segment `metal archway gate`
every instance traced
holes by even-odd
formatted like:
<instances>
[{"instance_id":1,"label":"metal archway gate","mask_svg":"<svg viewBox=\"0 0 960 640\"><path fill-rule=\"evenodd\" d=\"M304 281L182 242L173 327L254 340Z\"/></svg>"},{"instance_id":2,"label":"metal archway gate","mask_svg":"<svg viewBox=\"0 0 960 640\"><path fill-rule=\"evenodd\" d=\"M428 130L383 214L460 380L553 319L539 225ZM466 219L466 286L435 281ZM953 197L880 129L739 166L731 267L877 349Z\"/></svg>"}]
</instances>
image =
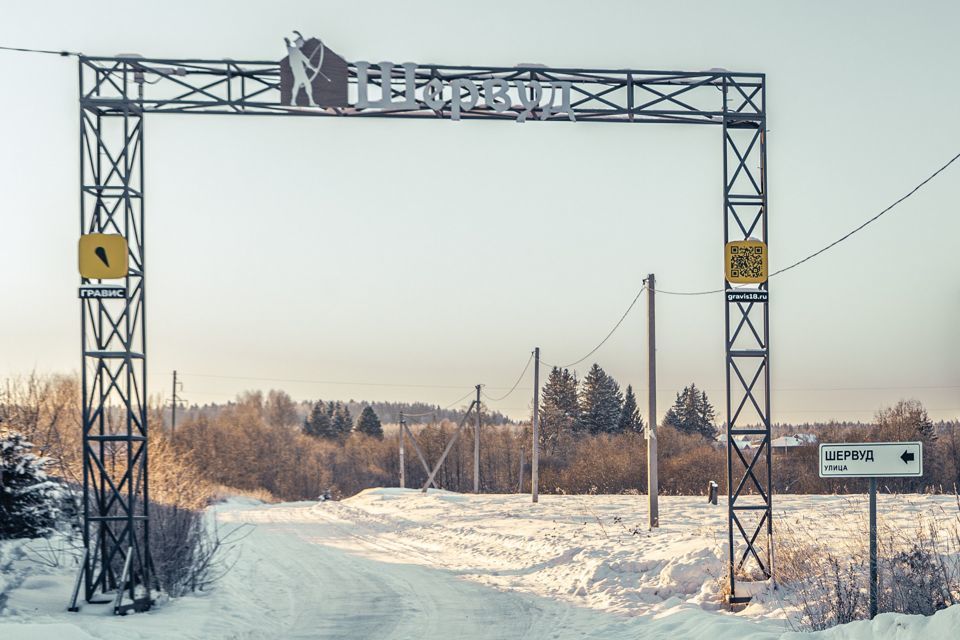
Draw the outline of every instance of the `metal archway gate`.
<instances>
[{"instance_id":1,"label":"metal archway gate","mask_svg":"<svg viewBox=\"0 0 960 640\"><path fill-rule=\"evenodd\" d=\"M93 601L98 592L116 591L115 612L149 608L154 577L149 545L146 302L144 123L147 114L180 113L318 117L464 119L614 123L670 123L719 127L722 139L724 244L757 236L767 242L765 75L716 69L698 72L552 68L536 66L490 67L348 62L314 38L304 40L300 35L287 43L288 56L279 62L84 56L79 59L81 187L81 234L118 234L127 240L130 267L121 281L81 278L81 306L85 556L73 600L82 584L86 601ZM745 292L726 281L725 322L730 601L737 604L750 598L736 595L736 573L747 570L766 578L772 575L769 324L766 282ZM736 437L761 436L759 447L742 449Z\"/></svg>"}]
</instances>

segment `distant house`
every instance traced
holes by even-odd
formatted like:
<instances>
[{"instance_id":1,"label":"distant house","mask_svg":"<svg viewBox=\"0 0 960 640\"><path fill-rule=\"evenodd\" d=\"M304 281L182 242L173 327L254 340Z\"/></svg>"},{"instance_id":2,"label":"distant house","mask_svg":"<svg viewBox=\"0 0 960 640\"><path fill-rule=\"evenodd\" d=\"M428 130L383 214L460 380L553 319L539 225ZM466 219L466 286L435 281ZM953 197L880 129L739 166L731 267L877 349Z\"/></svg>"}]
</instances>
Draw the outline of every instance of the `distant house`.
<instances>
[{"instance_id":1,"label":"distant house","mask_svg":"<svg viewBox=\"0 0 960 640\"><path fill-rule=\"evenodd\" d=\"M733 442L742 452L757 446L757 443L745 438L738 438L734 437ZM727 444L727 434L721 433L717 438L717 446L719 447L726 448Z\"/></svg>"},{"instance_id":2,"label":"distant house","mask_svg":"<svg viewBox=\"0 0 960 640\"><path fill-rule=\"evenodd\" d=\"M771 447L773 452L783 453L797 447L806 446L815 444L819 441L816 436L812 434L794 434L776 438L771 441ZM758 447L760 443L759 439L749 439L745 437L734 437L734 442L741 451L745 451L754 449ZM717 438L715 443L718 448L725 448L727 443L727 439L725 434L720 434Z\"/></svg>"},{"instance_id":3,"label":"distant house","mask_svg":"<svg viewBox=\"0 0 960 640\"><path fill-rule=\"evenodd\" d=\"M817 437L812 434L795 434L793 435L783 436L776 438L771 441L771 446L774 453L786 453L790 450L799 447L812 445L817 443Z\"/></svg>"}]
</instances>

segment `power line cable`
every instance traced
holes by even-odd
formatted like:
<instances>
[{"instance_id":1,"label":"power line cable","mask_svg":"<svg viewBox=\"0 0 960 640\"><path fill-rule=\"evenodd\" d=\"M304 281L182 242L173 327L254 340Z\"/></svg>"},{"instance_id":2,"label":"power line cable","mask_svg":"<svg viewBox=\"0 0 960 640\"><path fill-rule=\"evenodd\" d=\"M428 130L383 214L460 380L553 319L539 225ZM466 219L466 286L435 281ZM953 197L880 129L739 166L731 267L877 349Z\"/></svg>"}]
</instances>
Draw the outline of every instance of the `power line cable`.
<instances>
[{"instance_id":1,"label":"power line cable","mask_svg":"<svg viewBox=\"0 0 960 640\"><path fill-rule=\"evenodd\" d=\"M956 160L960 159L960 153L954 156L945 164L917 185L910 191L874 216L843 236L819 250L788 266L780 269L772 273L769 277L772 277L792 269L823 253L852 236L882 216L913 195L928 183L953 164Z\"/></svg>"},{"instance_id":2,"label":"power line cable","mask_svg":"<svg viewBox=\"0 0 960 640\"><path fill-rule=\"evenodd\" d=\"M4 46L0 46L0 50L4 50L14 52L37 53L56 55L63 57L74 56L78 56L82 55L81 53L62 50L48 50L28 48L24 48Z\"/></svg>"},{"instance_id":3,"label":"power line cable","mask_svg":"<svg viewBox=\"0 0 960 640\"><path fill-rule=\"evenodd\" d=\"M517 389L528 369L533 359L533 351L530 355L522 371L512 387L503 395L499 397L492 397L481 391L482 395L487 399L493 402L502 401L513 393Z\"/></svg>"},{"instance_id":4,"label":"power line cable","mask_svg":"<svg viewBox=\"0 0 960 640\"><path fill-rule=\"evenodd\" d=\"M851 237L881 217L912 196L960 158L960 152L918 184L911 190L875 215L860 225L831 243L799 260L770 274L767 278L771 278L795 268L818 256ZM655 292L669 295L686 296L695 296L722 293L725 289L717 289L701 291L683 292L664 290L658 288Z\"/></svg>"},{"instance_id":5,"label":"power line cable","mask_svg":"<svg viewBox=\"0 0 960 640\"><path fill-rule=\"evenodd\" d=\"M405 388L446 389L462 389L464 385L438 385L407 383L371 382L332 380L321 380L291 379L264 377L229 375L202 373L192 373L186 372L178 375L186 376L221 379L246 380L264 382L284 382L289 383L339 385ZM489 387L492 389L501 390L508 387Z\"/></svg>"},{"instance_id":6,"label":"power line cable","mask_svg":"<svg viewBox=\"0 0 960 640\"><path fill-rule=\"evenodd\" d=\"M770 274L768 279L790 270L818 256L851 237L884 215L909 198L944 171L960 158L960 153L958 153L907 193L851 231L820 249L793 263ZM553 365L542 361L546 366L564 369L575 366L593 355L616 331L633 308L642 293L646 288L646 284L631 303L627 310L615 326L597 346L583 357L576 361L566 365ZM699 291L686 292L666 290L658 288L654 292L667 295L684 296L695 296L710 295L724 292L724 288Z\"/></svg>"},{"instance_id":7,"label":"power line cable","mask_svg":"<svg viewBox=\"0 0 960 640\"><path fill-rule=\"evenodd\" d=\"M551 365L545 362L546 366L566 369L575 366L591 356L602 347L619 328L636 304L643 292L648 289L645 283L640 289L626 310L615 325L599 344L578 360L565 365Z\"/></svg>"},{"instance_id":8,"label":"power line cable","mask_svg":"<svg viewBox=\"0 0 960 640\"><path fill-rule=\"evenodd\" d=\"M724 289L719 289L699 291L685 292L665 290L658 287L655 291L658 294L681 296L696 296L716 294L724 292Z\"/></svg>"},{"instance_id":9,"label":"power line cable","mask_svg":"<svg viewBox=\"0 0 960 640\"><path fill-rule=\"evenodd\" d=\"M475 388L469 391L463 396L452 402L448 405L437 410L415 414L404 412L404 417L421 417L433 415L439 411L446 411L469 397L475 393Z\"/></svg>"}]
</instances>

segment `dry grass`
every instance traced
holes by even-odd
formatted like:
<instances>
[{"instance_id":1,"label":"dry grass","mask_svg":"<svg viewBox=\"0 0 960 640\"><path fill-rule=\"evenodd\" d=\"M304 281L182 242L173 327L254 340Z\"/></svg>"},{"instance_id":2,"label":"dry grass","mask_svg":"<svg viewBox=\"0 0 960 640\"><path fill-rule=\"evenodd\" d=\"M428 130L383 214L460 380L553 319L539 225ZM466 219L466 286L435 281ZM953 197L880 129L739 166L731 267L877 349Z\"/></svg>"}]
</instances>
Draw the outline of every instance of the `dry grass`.
<instances>
[{"instance_id":1,"label":"dry grass","mask_svg":"<svg viewBox=\"0 0 960 640\"><path fill-rule=\"evenodd\" d=\"M869 539L863 535L846 536L839 541L824 537L822 532L809 521L788 520L783 517L775 528L777 541L777 581L783 588L785 609L793 624L804 630L820 630L869 616ZM909 529L899 528L883 518L878 519L878 611L928 615L960 601L960 505L956 514L930 514L919 516L915 526ZM866 531L865 515L851 517L850 530Z\"/></svg>"},{"instance_id":2,"label":"dry grass","mask_svg":"<svg viewBox=\"0 0 960 640\"><path fill-rule=\"evenodd\" d=\"M232 497L241 497L259 501L271 504L281 502L281 500L265 489L260 488L256 489L240 489L233 487L229 487L223 484L212 486L211 497L211 501L215 503L225 501Z\"/></svg>"}]
</instances>

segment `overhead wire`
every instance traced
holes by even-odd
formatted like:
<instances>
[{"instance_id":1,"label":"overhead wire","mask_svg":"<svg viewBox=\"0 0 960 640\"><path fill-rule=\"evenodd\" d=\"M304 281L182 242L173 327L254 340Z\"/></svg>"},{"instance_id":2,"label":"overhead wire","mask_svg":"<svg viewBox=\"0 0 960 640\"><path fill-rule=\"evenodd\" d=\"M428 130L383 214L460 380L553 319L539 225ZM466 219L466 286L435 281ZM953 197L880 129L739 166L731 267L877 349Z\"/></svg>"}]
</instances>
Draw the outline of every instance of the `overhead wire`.
<instances>
[{"instance_id":1,"label":"overhead wire","mask_svg":"<svg viewBox=\"0 0 960 640\"><path fill-rule=\"evenodd\" d=\"M795 268L818 256L851 237L881 217L912 196L949 167L960 158L959 152L943 165L915 186L911 190L875 215L841 237L818 250L787 266L779 269L769 274L768 279ZM724 292L724 289L716 289L687 292L663 290L658 288L655 293L680 296L694 296L715 294Z\"/></svg>"},{"instance_id":2,"label":"overhead wire","mask_svg":"<svg viewBox=\"0 0 960 640\"><path fill-rule=\"evenodd\" d=\"M463 396L452 402L447 406L431 411L413 414L405 412L403 413L404 417L422 417L436 414L439 411L446 411L458 404L475 393L475 389L472 389Z\"/></svg>"},{"instance_id":3,"label":"overhead wire","mask_svg":"<svg viewBox=\"0 0 960 640\"><path fill-rule=\"evenodd\" d=\"M462 389L464 385L440 385L409 383L379 382L346 381L342 380L321 380L293 379L251 376L227 375L204 373L196 373L182 372L177 375L209 378L260 381L267 382L281 382L303 384L334 385L365 386L404 388L449 389ZM508 387L488 387L497 390L505 389Z\"/></svg>"},{"instance_id":4,"label":"overhead wire","mask_svg":"<svg viewBox=\"0 0 960 640\"><path fill-rule=\"evenodd\" d=\"M532 351L523 369L513 385L506 393L498 397L492 397L488 395L481 390L482 395L489 400L493 402L502 401L513 393L518 387L529 368L534 356Z\"/></svg>"},{"instance_id":5,"label":"overhead wire","mask_svg":"<svg viewBox=\"0 0 960 640\"><path fill-rule=\"evenodd\" d=\"M698 291L685 292L666 290L660 288L656 288L654 293L679 296L693 296L710 295L724 292L724 288L717 289Z\"/></svg>"},{"instance_id":6,"label":"overhead wire","mask_svg":"<svg viewBox=\"0 0 960 640\"><path fill-rule=\"evenodd\" d=\"M928 183L953 164L956 160L960 159L960 153L959 153L917 185L910 191L874 216L843 236L815 252L791 264L772 273L769 277L778 275L794 268L804 263L821 254L849 238L882 216L913 195Z\"/></svg>"},{"instance_id":7,"label":"overhead wire","mask_svg":"<svg viewBox=\"0 0 960 640\"><path fill-rule=\"evenodd\" d=\"M27 48L4 46L0 46L0 50L12 51L13 52L35 53L57 55L62 57L75 56L81 56L81 53L64 50L50 50Z\"/></svg>"},{"instance_id":8,"label":"overhead wire","mask_svg":"<svg viewBox=\"0 0 960 640\"><path fill-rule=\"evenodd\" d=\"M591 356L605 344L619 328L636 304L643 292L647 290L646 282L637 293L626 310L608 334L592 349L582 357L575 361L564 365L554 365L544 362L545 365L562 369L566 369L575 366L579 364Z\"/></svg>"},{"instance_id":9,"label":"overhead wire","mask_svg":"<svg viewBox=\"0 0 960 640\"><path fill-rule=\"evenodd\" d=\"M820 249L789 265L771 273L768 278L772 278L797 267L820 255L856 234L912 196L943 172L960 158L960 153L958 153L905 194L873 216L849 232ZM646 283L637 294L626 311L614 327L597 346L580 359L565 365L554 365L544 362L547 366L565 369L575 366L588 358L606 343L621 325L636 303L643 291L647 289ZM678 296L694 296L711 295L725 292L723 288L698 291L676 291L657 288L654 293Z\"/></svg>"}]
</instances>

